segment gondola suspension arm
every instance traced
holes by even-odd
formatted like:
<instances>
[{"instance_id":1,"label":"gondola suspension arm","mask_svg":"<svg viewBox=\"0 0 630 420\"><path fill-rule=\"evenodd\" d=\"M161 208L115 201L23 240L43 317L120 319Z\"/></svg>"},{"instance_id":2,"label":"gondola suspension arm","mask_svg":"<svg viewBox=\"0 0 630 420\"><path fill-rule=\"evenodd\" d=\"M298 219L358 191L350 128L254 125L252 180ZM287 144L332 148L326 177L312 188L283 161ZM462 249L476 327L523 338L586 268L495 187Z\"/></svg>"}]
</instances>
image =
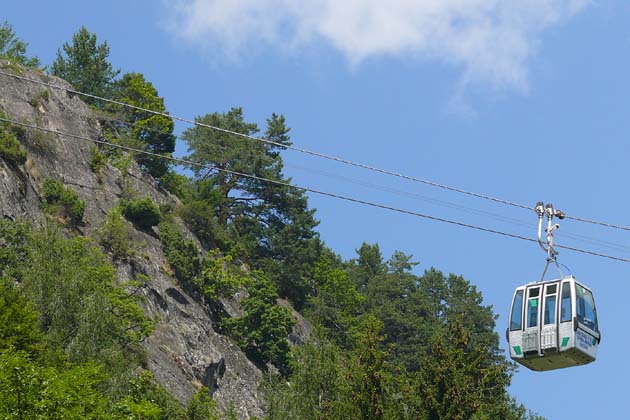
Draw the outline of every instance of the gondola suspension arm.
<instances>
[{"instance_id":1,"label":"gondola suspension arm","mask_svg":"<svg viewBox=\"0 0 630 420\"><path fill-rule=\"evenodd\" d=\"M553 218L556 217L561 220L565 218L565 214L561 211L554 208L550 203L546 205L542 202L538 202L535 207L535 210L538 216L538 242L543 251L547 253L547 258L545 267L541 277L541 281L543 280L549 265L552 261L556 265L562 278L562 272L557 261L558 252L554 246L554 231L561 227L558 223L553 224ZM547 226L544 230L546 234L545 240L543 240L543 219L546 214L547 220Z\"/></svg>"}]
</instances>

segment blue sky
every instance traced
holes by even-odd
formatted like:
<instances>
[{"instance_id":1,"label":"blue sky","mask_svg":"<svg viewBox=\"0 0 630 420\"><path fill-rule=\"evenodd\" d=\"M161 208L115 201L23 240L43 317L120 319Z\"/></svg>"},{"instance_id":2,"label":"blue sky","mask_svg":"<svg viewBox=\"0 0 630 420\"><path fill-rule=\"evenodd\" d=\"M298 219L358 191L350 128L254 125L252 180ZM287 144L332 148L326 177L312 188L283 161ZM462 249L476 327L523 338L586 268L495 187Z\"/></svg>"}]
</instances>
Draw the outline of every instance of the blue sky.
<instances>
[{"instance_id":1,"label":"blue sky","mask_svg":"<svg viewBox=\"0 0 630 420\"><path fill-rule=\"evenodd\" d=\"M155 84L172 114L189 118L242 105L247 119L262 124L272 112L285 114L295 145L533 206L538 201L551 202L570 215L629 225L627 134L630 130L630 4L624 1L534 0L347 1L317 0L297 2L289 0L132 1L84 2L4 2L0 19L7 19L45 65L51 63L57 50L82 24L111 45L111 62L124 72L139 71ZM459 274L475 283L500 317L496 328L502 338L514 287L540 278L545 255L533 244L311 195L310 204L316 208L323 240L347 259L363 241L378 242L387 257L396 249L413 254L421 263L418 270L434 267ZM552 420L627 417L626 382L630 368L624 357L630 342L627 327L628 264L564 251L558 259L595 292L603 337L597 361L589 366L537 374L521 368L514 378L511 393L527 406ZM529 212L327 162L286 151L287 172L295 183L425 213L533 237L537 218ZM630 258L630 233L565 220L557 236L558 243Z\"/></svg>"}]
</instances>

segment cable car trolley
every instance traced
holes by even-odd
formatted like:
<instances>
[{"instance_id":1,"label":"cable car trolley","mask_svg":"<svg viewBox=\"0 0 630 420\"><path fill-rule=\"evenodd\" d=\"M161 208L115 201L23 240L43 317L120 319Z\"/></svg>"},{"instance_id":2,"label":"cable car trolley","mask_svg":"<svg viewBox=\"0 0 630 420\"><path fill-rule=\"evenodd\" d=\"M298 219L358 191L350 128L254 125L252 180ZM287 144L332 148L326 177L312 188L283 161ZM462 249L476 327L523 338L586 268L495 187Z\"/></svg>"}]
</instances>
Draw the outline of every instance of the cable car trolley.
<instances>
[{"instance_id":1,"label":"cable car trolley","mask_svg":"<svg viewBox=\"0 0 630 420\"><path fill-rule=\"evenodd\" d=\"M565 215L550 204L545 206L542 202L536 204L538 218L538 242L547 255L547 262L540 281L531 283L516 288L511 305L509 324L506 334L512 360L534 371L546 371L588 364L595 360L599 344L601 340L594 297L590 288L578 281L572 275L564 276L557 261L557 252L554 248L553 239L553 232L559 228L559 224L552 224L553 218L563 219ZM545 274L551 262L555 265L560 273L560 277L552 280L544 280ZM542 234L543 218L546 214L547 219L546 236L546 245L543 241Z\"/></svg>"}]
</instances>

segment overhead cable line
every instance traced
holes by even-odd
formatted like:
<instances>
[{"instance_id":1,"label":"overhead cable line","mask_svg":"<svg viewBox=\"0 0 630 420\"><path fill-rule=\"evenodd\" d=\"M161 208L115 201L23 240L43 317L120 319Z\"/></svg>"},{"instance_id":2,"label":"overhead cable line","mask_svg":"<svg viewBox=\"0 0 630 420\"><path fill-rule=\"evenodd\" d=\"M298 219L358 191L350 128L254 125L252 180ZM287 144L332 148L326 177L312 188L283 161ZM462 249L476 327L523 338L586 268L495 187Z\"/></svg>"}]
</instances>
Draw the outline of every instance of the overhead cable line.
<instances>
[{"instance_id":1,"label":"overhead cable line","mask_svg":"<svg viewBox=\"0 0 630 420\"><path fill-rule=\"evenodd\" d=\"M226 169L210 164L205 164L184 159L162 155L144 150L78 135L59 131L0 117L0 121L61 136L78 139L85 142L94 143L116 148L130 152L142 154L175 162L182 164L204 168L231 174L236 176L255 180L294 189L299 191L308 192L345 201L400 213L467 228L525 241L537 243L538 240L515 234L447 219L391 206L329 192L313 188L294 185L289 183ZM610 255L568 246L555 245L559 248L590 255L623 262L630 262L630 259Z\"/></svg>"},{"instance_id":2,"label":"overhead cable line","mask_svg":"<svg viewBox=\"0 0 630 420\"><path fill-rule=\"evenodd\" d=\"M210 129L276 146L284 149L288 149L333 161L392 176L471 196L522 209L534 210L533 207L507 200L483 194L420 178L373 166L339 157L276 142L264 138L252 136L234 131L169 114L165 112L155 111L119 101L83 92L57 85L6 72L0 70L0 74L10 77L60 90L70 93L130 108L136 110L166 117L182 122ZM630 231L630 227L573 216L566 215L567 219L621 230Z\"/></svg>"},{"instance_id":3,"label":"overhead cable line","mask_svg":"<svg viewBox=\"0 0 630 420\"><path fill-rule=\"evenodd\" d=\"M459 204L443 200L427 197L416 193L410 192L375 184L368 181L363 181L340 175L331 173L324 171L292 164L285 163L285 166L295 168L304 171L341 180L377 190L388 192L397 195L424 201L435 205L453 209L468 213L492 218L512 225L530 228L530 224L518 219L508 217L495 213L469 207ZM567 233L563 232L560 236L575 240L584 243L604 247L615 251L626 252L630 252L630 247L620 244L594 238L589 236L572 233ZM148 127L137 121L133 122L126 121L104 113L98 113L99 117L106 121L118 123L125 126L140 127L141 129L159 134L168 134L172 135L176 138L181 138L167 130ZM202 180L206 179L212 171L210 168L200 179Z\"/></svg>"},{"instance_id":4,"label":"overhead cable line","mask_svg":"<svg viewBox=\"0 0 630 420\"><path fill-rule=\"evenodd\" d=\"M310 173L335 179L361 186L379 191L383 191L400 196L422 201L435 205L456 210L470 214L491 218L504 223L527 228L531 228L531 224L519 219L509 217L496 213L474 208L448 201L433 198L411 192L376 184L368 181L364 181L318 169L309 168L302 166L288 163L284 165L289 167ZM607 241L575 233L563 232L556 235L580 242L598 246L621 252L630 252L630 247L618 243Z\"/></svg>"},{"instance_id":5,"label":"overhead cable line","mask_svg":"<svg viewBox=\"0 0 630 420\"><path fill-rule=\"evenodd\" d=\"M505 216L495 213L473 208L444 200L436 199L410 192L375 184L368 181L363 181L336 174L332 174L326 171L285 163L285 166L295 168L304 171L330 177L374 189L427 202L436 205L461 211L466 213L489 217L512 225L530 228L530 224L518 219ZM604 247L615 251L626 252L630 252L630 247L620 244L574 233L563 232L558 235L564 237L583 243ZM97 114L106 121L118 123L125 126L138 127L144 130L160 134L168 134L181 139L180 137L167 130L148 127L137 121L135 122L126 121L104 113ZM212 170L209 170L199 179L204 180L209 176Z\"/></svg>"}]
</instances>

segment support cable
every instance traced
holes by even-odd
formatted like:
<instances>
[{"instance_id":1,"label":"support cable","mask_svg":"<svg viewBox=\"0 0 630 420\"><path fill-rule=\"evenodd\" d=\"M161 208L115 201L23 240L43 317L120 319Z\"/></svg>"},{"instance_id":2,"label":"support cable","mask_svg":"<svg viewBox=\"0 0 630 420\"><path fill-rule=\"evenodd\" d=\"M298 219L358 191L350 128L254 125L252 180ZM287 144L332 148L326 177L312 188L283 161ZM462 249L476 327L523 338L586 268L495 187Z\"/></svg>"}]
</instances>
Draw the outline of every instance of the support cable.
<instances>
[{"instance_id":1,"label":"support cable","mask_svg":"<svg viewBox=\"0 0 630 420\"><path fill-rule=\"evenodd\" d=\"M0 75L6 76L60 90L74 94L153 114L170 118L174 120L252 140L275 146L283 149L287 149L321 158L364 169L451 191L518 208L534 211L533 207L508 200L466 190L456 187L408 175L339 157L273 141L265 138L257 137L188 119L163 112L151 110L111 99L102 97L46 82L41 81L6 72L0 70ZM566 218L577 221L621 230L630 231L630 226L626 226L582 218L575 216L567 215Z\"/></svg>"},{"instance_id":2,"label":"support cable","mask_svg":"<svg viewBox=\"0 0 630 420\"><path fill-rule=\"evenodd\" d=\"M309 187L298 186L282 181L275 180L221 168L211 164L205 164L184 159L167 156L139 149L78 135L59 131L0 117L0 121L61 136L77 139L86 142L99 144L149 156L165 159L173 162L222 172L241 177L255 180L294 189L299 191L308 192L345 201L418 217L467 228L534 243L539 242L535 239L497 230L456 221L382 204L329 192ZM623 262L630 262L629 259L567 246L558 245L554 247Z\"/></svg>"}]
</instances>

